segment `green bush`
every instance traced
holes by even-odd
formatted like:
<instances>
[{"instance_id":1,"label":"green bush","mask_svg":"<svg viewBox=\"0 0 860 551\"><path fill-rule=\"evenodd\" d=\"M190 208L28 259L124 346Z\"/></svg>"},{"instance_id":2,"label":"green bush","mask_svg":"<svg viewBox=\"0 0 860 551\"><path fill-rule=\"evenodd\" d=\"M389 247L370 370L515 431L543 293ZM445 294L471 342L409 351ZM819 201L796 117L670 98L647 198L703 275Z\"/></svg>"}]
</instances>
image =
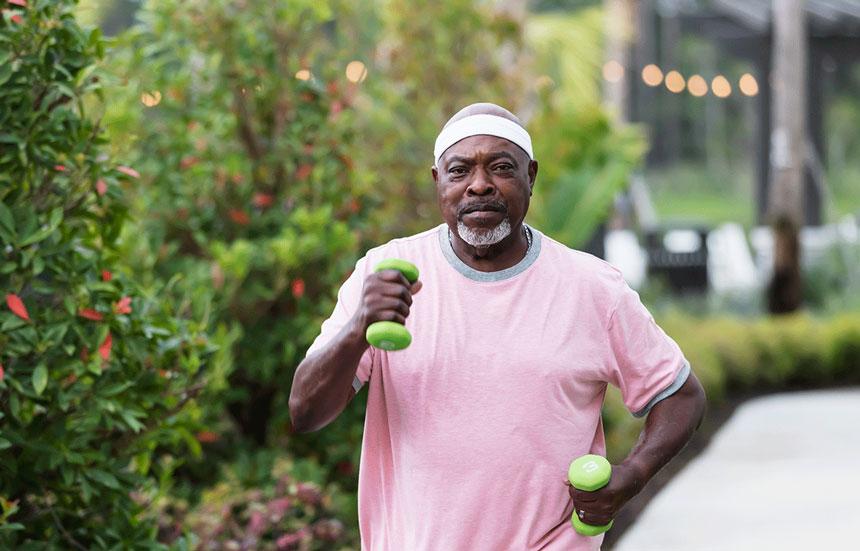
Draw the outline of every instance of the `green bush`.
<instances>
[{"instance_id":1,"label":"green bush","mask_svg":"<svg viewBox=\"0 0 860 551\"><path fill-rule=\"evenodd\" d=\"M232 350L233 369L225 403L209 404L214 411L226 406L238 431L256 445L280 441L290 433L287 402L292 373L333 306L334 292L352 269L368 216L369 182L353 170L354 117L351 103L356 85L345 79L344 68L351 59L331 34L352 9L344 3L309 1L287 3L167 0L148 2L137 15L141 23L120 41L112 65L131 95L118 132L135 137L136 165L143 174L135 203L153 250L159 251L156 268L165 277L186 273L185 285L210 291L212 326L237 327L239 335Z\"/></svg>"},{"instance_id":2,"label":"green bush","mask_svg":"<svg viewBox=\"0 0 860 551\"><path fill-rule=\"evenodd\" d=\"M664 314L659 323L678 343L705 389L709 403L716 405L728 399L764 392L773 392L803 388L816 388L860 384L860 316L846 314L831 318L817 318L807 314L749 320L733 318L694 318L678 312ZM611 458L622 459L634 443L642 426L641 421L634 420L625 409L618 392L611 388L603 411L608 451Z\"/></svg>"},{"instance_id":3,"label":"green bush","mask_svg":"<svg viewBox=\"0 0 860 551\"><path fill-rule=\"evenodd\" d=\"M598 106L587 106L576 109L554 107L552 97L546 96L541 114L532 124L538 162L542 161L530 211L530 218L538 227L556 239L573 247L583 247L595 230L610 214L616 195L628 185L630 175L642 159L646 143L636 128L614 126L607 112Z\"/></svg>"},{"instance_id":4,"label":"green bush","mask_svg":"<svg viewBox=\"0 0 860 551\"><path fill-rule=\"evenodd\" d=\"M9 3L0 20L0 291L5 298L0 308L0 544L5 549L141 547L155 541L155 525L145 520L144 509L169 483L172 458L199 453L200 412L198 402L208 385L207 359L213 350L200 323L186 319L184 308L161 298L170 290L156 278L145 285L126 266L119 239L129 215L122 188L136 183L137 171L117 164L103 152L105 144L102 127L91 119L85 105L102 93L103 76L96 65L105 48L98 30L85 31L74 22L72 1Z\"/></svg>"}]
</instances>

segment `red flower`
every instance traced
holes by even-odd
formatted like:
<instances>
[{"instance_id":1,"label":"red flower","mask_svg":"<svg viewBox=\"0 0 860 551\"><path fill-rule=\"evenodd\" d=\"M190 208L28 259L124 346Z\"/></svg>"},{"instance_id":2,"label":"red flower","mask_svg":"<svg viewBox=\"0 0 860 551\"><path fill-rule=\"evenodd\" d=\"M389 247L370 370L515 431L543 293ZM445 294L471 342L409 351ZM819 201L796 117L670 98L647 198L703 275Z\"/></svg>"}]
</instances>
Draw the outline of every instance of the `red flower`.
<instances>
[{"instance_id":1,"label":"red flower","mask_svg":"<svg viewBox=\"0 0 860 551\"><path fill-rule=\"evenodd\" d=\"M102 321L103 315L97 311L93 309L86 308L79 310L78 315L81 317L94 321Z\"/></svg>"},{"instance_id":2,"label":"red flower","mask_svg":"<svg viewBox=\"0 0 860 551\"><path fill-rule=\"evenodd\" d=\"M17 24L21 24L23 23L23 19L20 14L15 14L10 17L11 21Z\"/></svg>"},{"instance_id":3,"label":"red flower","mask_svg":"<svg viewBox=\"0 0 860 551\"><path fill-rule=\"evenodd\" d=\"M236 209L231 209L228 213L231 220L237 224L246 225L250 223L250 219L248 215L244 211Z\"/></svg>"},{"instance_id":4,"label":"red flower","mask_svg":"<svg viewBox=\"0 0 860 551\"><path fill-rule=\"evenodd\" d=\"M118 314L128 314L132 312L131 303L131 297L127 296L123 296L114 306L114 311Z\"/></svg>"},{"instance_id":5,"label":"red flower","mask_svg":"<svg viewBox=\"0 0 860 551\"><path fill-rule=\"evenodd\" d=\"M134 169L130 167L126 166L119 166L115 169L121 173L122 173L131 177L138 178L140 177L140 173Z\"/></svg>"},{"instance_id":6,"label":"red flower","mask_svg":"<svg viewBox=\"0 0 860 551\"><path fill-rule=\"evenodd\" d=\"M264 208L268 207L272 204L274 199L271 194L260 193L256 193L253 197L252 201L254 205L259 208Z\"/></svg>"},{"instance_id":7,"label":"red flower","mask_svg":"<svg viewBox=\"0 0 860 551\"><path fill-rule=\"evenodd\" d=\"M210 431L201 431L196 434L196 438L199 442L204 443L212 443L217 441L220 439L220 435L214 432Z\"/></svg>"},{"instance_id":8,"label":"red flower","mask_svg":"<svg viewBox=\"0 0 860 551\"><path fill-rule=\"evenodd\" d=\"M6 294L6 301L7 305L11 311L21 318L25 320L30 321L29 315L25 306L20 298L15 294Z\"/></svg>"},{"instance_id":9,"label":"red flower","mask_svg":"<svg viewBox=\"0 0 860 551\"><path fill-rule=\"evenodd\" d=\"M101 179L99 179L96 183L96 190L98 194L98 195L102 196L103 195L107 192L107 185L105 181Z\"/></svg>"},{"instance_id":10,"label":"red flower","mask_svg":"<svg viewBox=\"0 0 860 551\"><path fill-rule=\"evenodd\" d=\"M62 172L66 171L66 167L65 166L61 164L58 164L54 166L54 169L60 172ZM19 16L18 16L19 18L21 17Z\"/></svg>"},{"instance_id":11,"label":"red flower","mask_svg":"<svg viewBox=\"0 0 860 551\"><path fill-rule=\"evenodd\" d=\"M27 5L26 0L7 0L8 3L13 5L17 5L22 7L26 7Z\"/></svg>"},{"instance_id":12,"label":"red flower","mask_svg":"<svg viewBox=\"0 0 860 551\"><path fill-rule=\"evenodd\" d=\"M107 361L110 357L111 350L112 344L112 337L111 333L108 333L104 341L99 348L99 353L103 360Z\"/></svg>"},{"instance_id":13,"label":"red flower","mask_svg":"<svg viewBox=\"0 0 860 551\"><path fill-rule=\"evenodd\" d=\"M304 180L312 173L313 165L305 163L299 166L296 172L296 178L299 180Z\"/></svg>"},{"instance_id":14,"label":"red flower","mask_svg":"<svg viewBox=\"0 0 860 551\"><path fill-rule=\"evenodd\" d=\"M107 270L103 270L102 273L102 280L106 282L111 281L112 277L112 273L111 272Z\"/></svg>"},{"instance_id":15,"label":"red flower","mask_svg":"<svg viewBox=\"0 0 860 551\"><path fill-rule=\"evenodd\" d=\"M295 298L300 298L304 295L305 291L305 283L302 278L298 278L292 282L291 289L292 293Z\"/></svg>"},{"instance_id":16,"label":"red flower","mask_svg":"<svg viewBox=\"0 0 860 551\"><path fill-rule=\"evenodd\" d=\"M0 364L0 381L2 381L5 377L5 373L2 364Z\"/></svg>"}]
</instances>

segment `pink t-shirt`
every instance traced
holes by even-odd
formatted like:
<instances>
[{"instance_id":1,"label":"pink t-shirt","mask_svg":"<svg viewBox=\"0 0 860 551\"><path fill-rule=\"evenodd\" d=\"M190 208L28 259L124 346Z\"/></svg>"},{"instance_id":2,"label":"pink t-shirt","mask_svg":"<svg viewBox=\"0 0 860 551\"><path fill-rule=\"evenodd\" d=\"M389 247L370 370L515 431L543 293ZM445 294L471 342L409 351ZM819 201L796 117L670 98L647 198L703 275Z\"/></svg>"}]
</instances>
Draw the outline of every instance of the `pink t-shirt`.
<instances>
[{"instance_id":1,"label":"pink t-shirt","mask_svg":"<svg viewBox=\"0 0 860 551\"><path fill-rule=\"evenodd\" d=\"M600 414L607 382L620 388L627 408L636 415L644 415L654 403L676 391L688 377L690 367L675 342L661 330L616 268L592 256L569 248L530 227L534 243L523 261L500 272L477 272L458 259L450 246L445 224L419 234L395 240L369 251L339 291L337 304L308 353L325 346L349 320L358 307L364 279L381 259L401 258L417 265L424 288L416 295L406 325L414 338L409 348L391 353L370 347L360 361L354 385L358 389L370 382L359 474L358 503L362 549L370 551L595 550L603 538L578 536L571 525L572 504L565 481L569 462L585 453L606 453Z\"/></svg>"}]
</instances>

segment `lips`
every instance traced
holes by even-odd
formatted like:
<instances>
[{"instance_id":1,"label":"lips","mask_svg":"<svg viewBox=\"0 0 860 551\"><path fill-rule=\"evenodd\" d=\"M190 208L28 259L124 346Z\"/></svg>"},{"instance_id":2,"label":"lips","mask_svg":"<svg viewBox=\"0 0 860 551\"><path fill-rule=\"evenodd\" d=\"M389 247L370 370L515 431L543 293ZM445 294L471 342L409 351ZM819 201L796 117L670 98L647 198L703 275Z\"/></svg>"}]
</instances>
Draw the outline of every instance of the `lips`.
<instances>
[{"instance_id":1,"label":"lips","mask_svg":"<svg viewBox=\"0 0 860 551\"><path fill-rule=\"evenodd\" d=\"M506 209L504 205L497 203L485 203L483 204L476 204L465 207L459 212L461 216L475 212L488 211L504 212Z\"/></svg>"}]
</instances>

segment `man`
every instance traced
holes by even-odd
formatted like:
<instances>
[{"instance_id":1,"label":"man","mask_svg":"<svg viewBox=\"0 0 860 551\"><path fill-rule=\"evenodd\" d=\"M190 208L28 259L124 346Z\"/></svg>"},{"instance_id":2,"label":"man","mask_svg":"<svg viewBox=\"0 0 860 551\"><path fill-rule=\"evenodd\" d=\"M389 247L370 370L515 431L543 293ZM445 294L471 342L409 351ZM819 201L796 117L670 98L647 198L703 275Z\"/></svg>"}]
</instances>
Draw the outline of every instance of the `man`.
<instances>
[{"instance_id":1,"label":"man","mask_svg":"<svg viewBox=\"0 0 860 551\"><path fill-rule=\"evenodd\" d=\"M570 249L523 223L538 170L528 133L511 112L492 104L474 104L458 112L445 126L436 141L432 174L444 223L423 233L395 240L369 251L339 291L337 306L295 374L289 402L295 430L316 431L332 421L364 384L370 385L359 475L359 514L362 549L402 551L445 550L598 550L603 536L589 538L576 534L569 521L574 510L586 524L605 525L688 440L704 414L704 392L677 345L658 326L616 269L595 257ZM620 387L625 404L636 415L649 415L638 443L622 463L614 465L610 484L594 493L576 491L565 480L570 460L587 453L606 453L600 414L607 382ZM414 337L410 347L390 353L368 346L364 333L371 323L384 320L404 323ZM376 264L387 258L407 259L420 269L420 280L412 285L397 271L372 272Z\"/></svg>"}]
</instances>

